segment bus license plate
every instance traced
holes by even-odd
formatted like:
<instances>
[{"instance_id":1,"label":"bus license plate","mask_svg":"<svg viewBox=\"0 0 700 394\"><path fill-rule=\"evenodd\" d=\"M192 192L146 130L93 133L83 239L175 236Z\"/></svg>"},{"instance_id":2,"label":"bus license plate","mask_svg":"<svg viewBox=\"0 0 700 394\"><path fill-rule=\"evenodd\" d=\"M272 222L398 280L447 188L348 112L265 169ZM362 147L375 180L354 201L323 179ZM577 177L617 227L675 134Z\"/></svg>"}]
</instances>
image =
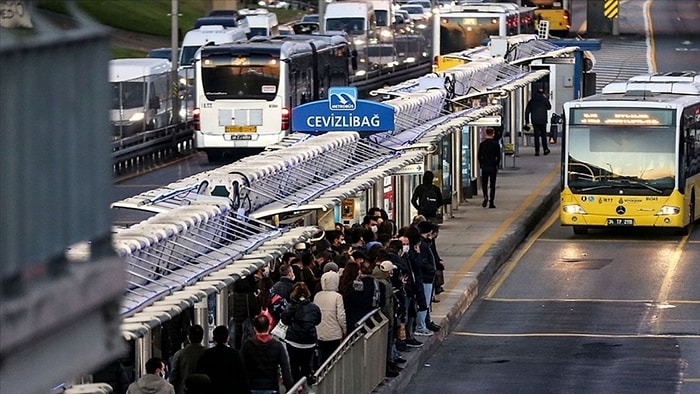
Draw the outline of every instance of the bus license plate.
<instances>
[{"instance_id":1,"label":"bus license plate","mask_svg":"<svg viewBox=\"0 0 700 394\"><path fill-rule=\"evenodd\" d=\"M632 219L614 218L610 218L608 219L607 220L607 225L610 226L633 226L634 224L634 220Z\"/></svg>"},{"instance_id":2,"label":"bus license plate","mask_svg":"<svg viewBox=\"0 0 700 394\"><path fill-rule=\"evenodd\" d=\"M237 140L252 140L252 135L248 134L228 134L227 136L228 140L232 141Z\"/></svg>"},{"instance_id":3,"label":"bus license plate","mask_svg":"<svg viewBox=\"0 0 700 394\"><path fill-rule=\"evenodd\" d=\"M256 126L241 126L231 125L229 126L225 126L225 132L228 133L255 133L256 131Z\"/></svg>"}]
</instances>

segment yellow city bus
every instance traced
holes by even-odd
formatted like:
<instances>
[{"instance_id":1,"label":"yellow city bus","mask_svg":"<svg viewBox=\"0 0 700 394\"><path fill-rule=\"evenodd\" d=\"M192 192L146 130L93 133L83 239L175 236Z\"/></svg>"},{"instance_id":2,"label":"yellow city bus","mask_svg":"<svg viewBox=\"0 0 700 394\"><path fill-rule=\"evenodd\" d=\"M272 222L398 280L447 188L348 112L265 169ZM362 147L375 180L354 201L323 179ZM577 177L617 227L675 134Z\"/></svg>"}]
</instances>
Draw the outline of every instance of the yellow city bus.
<instances>
[{"instance_id":1,"label":"yellow city bus","mask_svg":"<svg viewBox=\"0 0 700 394\"><path fill-rule=\"evenodd\" d=\"M538 23L539 20L544 20L549 21L549 29L556 34L567 36L569 34L571 25L571 11L572 1L568 0L523 0L521 2L523 6L536 7L535 13L537 17L534 23Z\"/></svg>"},{"instance_id":2,"label":"yellow city bus","mask_svg":"<svg viewBox=\"0 0 700 394\"><path fill-rule=\"evenodd\" d=\"M700 200L700 72L673 72L633 77L626 82L610 83L598 94L564 104L565 126L562 149L562 189L560 199L560 221L563 226L573 226L574 234L585 234L589 228L624 227L661 227L678 229L685 234L700 214L700 209L696 209Z\"/></svg>"}]
</instances>

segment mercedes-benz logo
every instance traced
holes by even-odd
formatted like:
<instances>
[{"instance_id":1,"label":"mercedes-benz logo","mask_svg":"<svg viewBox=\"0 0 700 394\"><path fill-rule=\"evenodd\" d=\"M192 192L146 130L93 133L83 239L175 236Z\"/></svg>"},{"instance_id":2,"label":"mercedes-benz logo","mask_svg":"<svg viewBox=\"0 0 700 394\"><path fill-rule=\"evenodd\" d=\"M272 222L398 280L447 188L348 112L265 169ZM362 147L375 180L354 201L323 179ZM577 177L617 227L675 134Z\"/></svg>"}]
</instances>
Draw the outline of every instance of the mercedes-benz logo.
<instances>
[{"instance_id":1,"label":"mercedes-benz logo","mask_svg":"<svg viewBox=\"0 0 700 394\"><path fill-rule=\"evenodd\" d=\"M616 212L618 215L622 215L625 214L626 210L624 206L620 206L616 207Z\"/></svg>"}]
</instances>

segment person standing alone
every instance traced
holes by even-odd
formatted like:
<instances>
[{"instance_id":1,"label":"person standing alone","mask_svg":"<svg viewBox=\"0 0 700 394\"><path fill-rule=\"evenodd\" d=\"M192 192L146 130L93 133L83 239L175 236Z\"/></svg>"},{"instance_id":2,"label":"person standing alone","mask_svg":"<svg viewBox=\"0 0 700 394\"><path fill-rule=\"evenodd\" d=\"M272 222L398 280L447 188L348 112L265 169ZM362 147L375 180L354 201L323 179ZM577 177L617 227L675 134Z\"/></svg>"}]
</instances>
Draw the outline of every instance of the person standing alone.
<instances>
[{"instance_id":1,"label":"person standing alone","mask_svg":"<svg viewBox=\"0 0 700 394\"><path fill-rule=\"evenodd\" d=\"M439 187L433 184L434 176L433 171L425 171L423 175L422 183L415 188L411 199L411 203L417 210L419 215L423 215L428 220L437 224L437 211L443 203L443 199L441 191Z\"/></svg>"},{"instance_id":2,"label":"person standing alone","mask_svg":"<svg viewBox=\"0 0 700 394\"><path fill-rule=\"evenodd\" d=\"M478 160L481 171L481 175L482 191L484 198L482 203L482 207L496 208L494 203L495 193L495 188L498 169L501 158L500 145L494 138L495 130L490 127L485 130L485 138L480 144L478 150Z\"/></svg>"},{"instance_id":3,"label":"person standing alone","mask_svg":"<svg viewBox=\"0 0 700 394\"><path fill-rule=\"evenodd\" d=\"M540 140L542 146L544 155L548 155L550 151L547 144L547 135L546 130L548 117L547 116L548 112L551 108L551 105L547 97L544 93L544 89L540 88L527 103L525 113L525 123L531 123L534 129L534 134L535 156L539 156L540 146Z\"/></svg>"}]
</instances>

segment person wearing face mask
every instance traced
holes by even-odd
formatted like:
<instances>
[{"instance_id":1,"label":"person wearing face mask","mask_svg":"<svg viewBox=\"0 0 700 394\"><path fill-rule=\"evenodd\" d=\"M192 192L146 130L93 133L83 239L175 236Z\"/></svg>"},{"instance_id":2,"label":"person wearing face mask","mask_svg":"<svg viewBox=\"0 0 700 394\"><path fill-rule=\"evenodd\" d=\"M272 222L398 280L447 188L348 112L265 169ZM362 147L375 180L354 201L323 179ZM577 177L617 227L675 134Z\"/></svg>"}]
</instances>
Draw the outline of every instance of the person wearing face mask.
<instances>
[{"instance_id":1,"label":"person wearing face mask","mask_svg":"<svg viewBox=\"0 0 700 394\"><path fill-rule=\"evenodd\" d=\"M365 229L362 234L362 237L364 241L364 245L365 251L369 251L374 245L382 245L377 239L377 234L379 227L377 218L371 215L366 215L363 220L362 227Z\"/></svg>"},{"instance_id":2,"label":"person wearing face mask","mask_svg":"<svg viewBox=\"0 0 700 394\"><path fill-rule=\"evenodd\" d=\"M153 357L146 362L145 366L146 370L146 374L137 381L129 385L127 390L127 394L175 394L174 387L164 379L166 371L166 366L163 360L157 357Z\"/></svg>"}]
</instances>

